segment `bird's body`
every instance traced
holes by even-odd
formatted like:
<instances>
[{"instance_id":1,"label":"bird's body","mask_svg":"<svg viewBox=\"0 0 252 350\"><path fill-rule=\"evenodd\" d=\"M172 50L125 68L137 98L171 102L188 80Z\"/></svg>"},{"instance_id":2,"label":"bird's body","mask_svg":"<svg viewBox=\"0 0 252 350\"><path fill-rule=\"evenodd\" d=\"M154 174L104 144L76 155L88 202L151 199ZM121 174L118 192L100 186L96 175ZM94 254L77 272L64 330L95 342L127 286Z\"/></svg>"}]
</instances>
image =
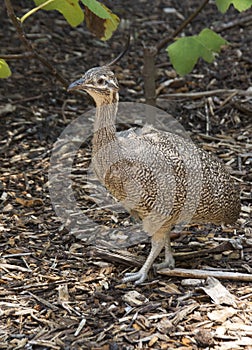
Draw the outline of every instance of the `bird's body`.
<instances>
[{"instance_id":1,"label":"bird's body","mask_svg":"<svg viewBox=\"0 0 252 350\"><path fill-rule=\"evenodd\" d=\"M184 208L185 203L188 199L188 189L190 185L201 192L197 202L197 208L193 199L197 199L196 193L191 193L190 202L192 209L187 208L187 213L182 214L185 216L189 213L192 222L203 223L211 222L215 224L231 224L236 221L240 211L239 202L239 193L224 164L215 157L180 136L167 132L161 132L149 125L147 125L140 129L130 129L126 137L118 132L117 141L111 144L111 148L102 150L100 158L93 154L93 166L100 181L108 189L113 196L122 202L129 201L129 212L134 204L134 210L141 219L148 218L151 212L162 214L166 220L169 215L173 225L177 220L179 215Z\"/></svg>"},{"instance_id":2,"label":"bird's body","mask_svg":"<svg viewBox=\"0 0 252 350\"><path fill-rule=\"evenodd\" d=\"M239 192L234 182L223 164L215 157L199 148L187 139L169 132L160 131L149 125L139 128L131 129L117 134L115 124L118 101L118 82L108 66L92 68L79 80L70 85L69 90L80 89L87 91L94 99L96 103L96 115L94 125L92 160L93 167L99 180L116 199L120 201L129 212L143 221L143 228L152 238L152 249L145 263L138 273L128 274L124 280L139 283L144 281L151 266L163 247L165 247L165 262L159 266L174 268L174 260L171 252L169 231L177 224L188 222L221 224L222 223L230 224L235 222L239 216L240 208Z\"/></svg>"}]
</instances>

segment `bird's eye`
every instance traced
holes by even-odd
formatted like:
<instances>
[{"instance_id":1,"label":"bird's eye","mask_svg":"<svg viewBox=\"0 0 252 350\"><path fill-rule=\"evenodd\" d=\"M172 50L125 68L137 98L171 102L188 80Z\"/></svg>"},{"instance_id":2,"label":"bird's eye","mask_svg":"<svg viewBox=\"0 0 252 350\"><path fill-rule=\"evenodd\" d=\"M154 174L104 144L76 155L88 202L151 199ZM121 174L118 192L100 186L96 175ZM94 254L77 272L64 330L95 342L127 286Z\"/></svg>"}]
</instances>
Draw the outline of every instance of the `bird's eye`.
<instances>
[{"instance_id":1,"label":"bird's eye","mask_svg":"<svg viewBox=\"0 0 252 350\"><path fill-rule=\"evenodd\" d=\"M103 78L99 78L97 81L98 84L100 85L104 85L105 84L105 80Z\"/></svg>"}]
</instances>

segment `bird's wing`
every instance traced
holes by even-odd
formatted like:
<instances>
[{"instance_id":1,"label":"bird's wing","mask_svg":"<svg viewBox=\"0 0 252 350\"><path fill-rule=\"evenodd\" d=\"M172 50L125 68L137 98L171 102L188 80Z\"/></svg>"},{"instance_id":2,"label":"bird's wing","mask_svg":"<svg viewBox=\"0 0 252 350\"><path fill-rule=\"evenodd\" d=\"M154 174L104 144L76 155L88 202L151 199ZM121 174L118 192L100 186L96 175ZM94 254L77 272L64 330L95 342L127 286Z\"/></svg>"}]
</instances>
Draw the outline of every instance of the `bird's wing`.
<instances>
[{"instance_id":1,"label":"bird's wing","mask_svg":"<svg viewBox=\"0 0 252 350\"><path fill-rule=\"evenodd\" d=\"M181 221L188 221L195 211L199 203L203 180L202 151L191 140L172 133L160 131L148 125L143 128L130 131L126 138L119 137L122 158L132 162L132 165L126 173L128 178L133 182L137 183L135 190L139 194L142 190L145 194L145 188L151 188L151 193L155 193L155 200L152 198L152 207L157 209L159 213L167 216L171 214L171 210L175 211L181 215ZM138 172L136 168L139 168Z\"/></svg>"},{"instance_id":2,"label":"bird's wing","mask_svg":"<svg viewBox=\"0 0 252 350\"><path fill-rule=\"evenodd\" d=\"M178 201L176 197L178 192L186 194L184 177L184 162L178 150L174 145L176 138L180 139L178 136L174 138L172 134L160 132L152 127L147 126L143 128L131 129L126 132L118 134L118 143L115 148L115 151L111 152L112 156L110 165L104 175L104 183L113 196L122 201L124 206L129 210L134 210L140 212L140 217L146 213L154 210L167 217L172 209L174 204Z\"/></svg>"}]
</instances>

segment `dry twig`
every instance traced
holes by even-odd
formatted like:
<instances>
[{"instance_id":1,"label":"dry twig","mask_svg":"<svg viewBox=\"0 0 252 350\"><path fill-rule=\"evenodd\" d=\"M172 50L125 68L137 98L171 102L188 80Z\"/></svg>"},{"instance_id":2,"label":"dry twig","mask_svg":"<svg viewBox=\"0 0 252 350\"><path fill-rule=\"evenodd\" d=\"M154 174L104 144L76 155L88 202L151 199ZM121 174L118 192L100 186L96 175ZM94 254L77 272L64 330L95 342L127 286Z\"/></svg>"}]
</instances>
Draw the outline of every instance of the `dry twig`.
<instances>
[{"instance_id":1,"label":"dry twig","mask_svg":"<svg viewBox=\"0 0 252 350\"><path fill-rule=\"evenodd\" d=\"M17 32L18 36L20 40L23 44L25 48L28 52L26 55L33 57L40 61L55 77L58 80L62 83L65 88L67 88L69 84L63 77L53 66L48 60L48 59L39 54L34 48L31 43L27 38L23 29L21 23L16 16L12 5L11 0L5 0L5 4L7 9L7 13L15 28Z\"/></svg>"},{"instance_id":2,"label":"dry twig","mask_svg":"<svg viewBox=\"0 0 252 350\"><path fill-rule=\"evenodd\" d=\"M195 278L198 279L205 279L209 277L214 277L220 279L232 280L239 281L244 281L251 282L252 280L252 274L240 273L236 272L218 271L207 270L191 269L184 269L176 268L172 270L166 269L164 269L157 271L160 275L161 274L171 277Z\"/></svg>"}]
</instances>

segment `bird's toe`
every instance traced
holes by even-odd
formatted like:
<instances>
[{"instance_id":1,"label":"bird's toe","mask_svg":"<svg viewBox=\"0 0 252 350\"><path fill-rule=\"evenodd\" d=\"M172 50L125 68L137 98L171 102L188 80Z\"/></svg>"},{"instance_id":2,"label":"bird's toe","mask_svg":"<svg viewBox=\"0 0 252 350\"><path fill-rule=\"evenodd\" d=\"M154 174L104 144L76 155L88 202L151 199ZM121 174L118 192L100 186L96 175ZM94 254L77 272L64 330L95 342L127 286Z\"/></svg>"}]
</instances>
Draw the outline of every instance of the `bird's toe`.
<instances>
[{"instance_id":1,"label":"bird's toe","mask_svg":"<svg viewBox=\"0 0 252 350\"><path fill-rule=\"evenodd\" d=\"M175 265L175 261L173 257L171 256L169 256L169 259L164 259L166 260L159 264L154 264L153 267L155 271L157 271L164 268L174 269Z\"/></svg>"},{"instance_id":2,"label":"bird's toe","mask_svg":"<svg viewBox=\"0 0 252 350\"><path fill-rule=\"evenodd\" d=\"M147 277L147 274L145 272L139 271L135 273L126 273L125 276L122 281L124 283L131 282L135 282L136 285L141 283L145 281Z\"/></svg>"}]
</instances>

